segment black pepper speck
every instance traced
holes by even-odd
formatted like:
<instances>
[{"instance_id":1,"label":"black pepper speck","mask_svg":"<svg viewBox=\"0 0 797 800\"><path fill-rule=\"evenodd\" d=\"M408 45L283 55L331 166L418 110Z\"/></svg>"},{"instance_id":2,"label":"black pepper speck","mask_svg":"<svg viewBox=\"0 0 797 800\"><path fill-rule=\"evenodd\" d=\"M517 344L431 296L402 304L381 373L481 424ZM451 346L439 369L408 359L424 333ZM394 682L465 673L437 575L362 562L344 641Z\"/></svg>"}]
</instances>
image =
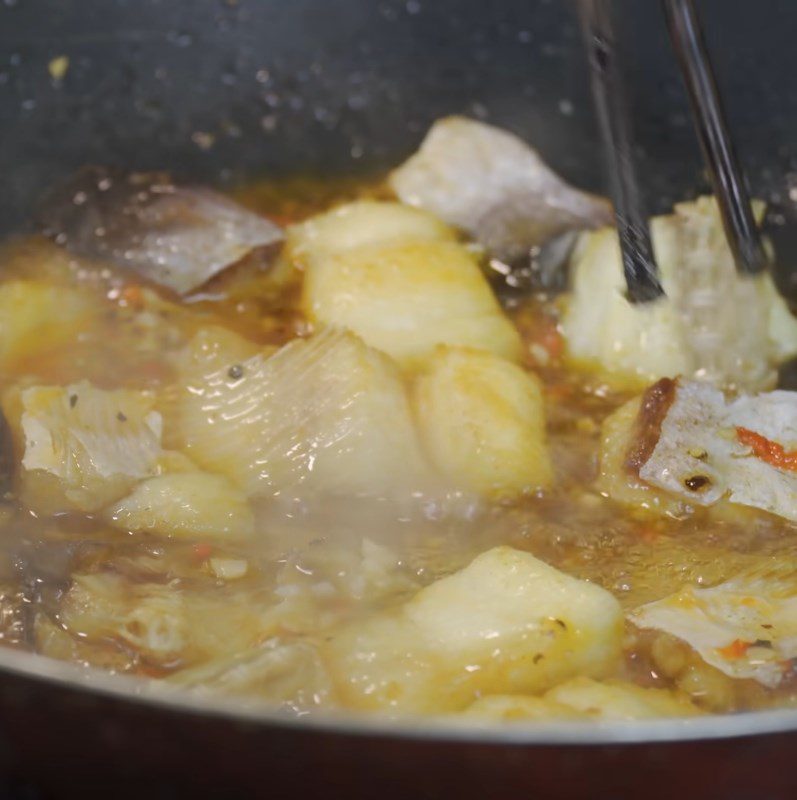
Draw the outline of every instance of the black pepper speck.
<instances>
[{"instance_id":1,"label":"black pepper speck","mask_svg":"<svg viewBox=\"0 0 797 800\"><path fill-rule=\"evenodd\" d=\"M708 477L701 475L697 475L686 478L684 482L685 487L691 491L696 492L703 490L710 486L711 482Z\"/></svg>"}]
</instances>

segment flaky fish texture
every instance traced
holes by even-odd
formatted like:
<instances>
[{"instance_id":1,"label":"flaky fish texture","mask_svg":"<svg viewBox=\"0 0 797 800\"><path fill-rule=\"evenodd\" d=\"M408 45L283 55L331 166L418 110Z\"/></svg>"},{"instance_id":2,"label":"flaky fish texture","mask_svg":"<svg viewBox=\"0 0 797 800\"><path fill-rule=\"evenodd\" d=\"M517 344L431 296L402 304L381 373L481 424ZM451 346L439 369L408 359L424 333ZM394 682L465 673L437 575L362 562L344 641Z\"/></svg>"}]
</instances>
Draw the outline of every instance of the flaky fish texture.
<instances>
[{"instance_id":1,"label":"flaky fish texture","mask_svg":"<svg viewBox=\"0 0 797 800\"><path fill-rule=\"evenodd\" d=\"M44 513L74 510L96 511L123 495L142 479L154 475L161 452L161 416L153 409L154 399L145 393L127 390L105 391L83 381L69 386L34 386L21 392L20 444L24 449L20 479L22 500L32 509Z\"/></svg>"},{"instance_id":2,"label":"flaky fish texture","mask_svg":"<svg viewBox=\"0 0 797 800\"><path fill-rule=\"evenodd\" d=\"M456 241L456 232L432 214L397 202L360 200L341 205L291 226L287 229L286 254L300 266L306 266L307 260L314 255L331 255L344 253L366 245L385 245L427 241Z\"/></svg>"},{"instance_id":3,"label":"flaky fish texture","mask_svg":"<svg viewBox=\"0 0 797 800\"><path fill-rule=\"evenodd\" d=\"M300 307L313 324L346 327L369 344L396 359L403 368L412 369L423 365L438 344L478 347L510 360L520 360L522 349L518 332L504 314L471 249L456 241L452 230L431 215L398 203L356 202L311 218L290 231L288 252L305 271Z\"/></svg>"},{"instance_id":4,"label":"flaky fish texture","mask_svg":"<svg viewBox=\"0 0 797 800\"><path fill-rule=\"evenodd\" d=\"M664 376L681 375L740 390L757 390L774 386L777 365L797 354L797 320L792 316L768 274L752 277L738 275L724 234L715 200L704 196L693 202L677 204L673 214L653 218L651 224L653 243L666 297L651 303L631 304L627 298L617 232L609 228L583 234L572 258L571 294L567 295L563 326L570 361L594 369L614 384L640 386ZM756 204L761 217L764 205Z\"/></svg>"},{"instance_id":5,"label":"flaky fish texture","mask_svg":"<svg viewBox=\"0 0 797 800\"><path fill-rule=\"evenodd\" d=\"M670 596L637 608L629 616L638 627L658 629L677 637L691 645L706 662L732 677L753 679L768 687L777 687L792 670L792 661L797 655L797 564L768 560L764 565L744 572L714 587L704 588L690 585Z\"/></svg>"},{"instance_id":6,"label":"flaky fish texture","mask_svg":"<svg viewBox=\"0 0 797 800\"><path fill-rule=\"evenodd\" d=\"M409 496L414 489L424 485L429 473L414 426L406 390L396 367L386 355L365 345L357 336L342 330L326 329L308 339L292 341L274 354L265 349L239 361L225 361L225 351L240 353L246 348L221 346L217 337L199 333L185 355L181 377L186 387L176 404L177 444L203 469L224 474L249 496L269 496L289 501L323 495Z\"/></svg>"},{"instance_id":7,"label":"flaky fish texture","mask_svg":"<svg viewBox=\"0 0 797 800\"><path fill-rule=\"evenodd\" d=\"M542 385L537 377L517 365L489 353L467 348L453 348L440 346L430 360L428 370L416 380L412 394L413 406L427 452L438 469L456 484L483 495L504 499L516 497L548 486L552 483L553 472L545 435L545 416Z\"/></svg>"},{"instance_id":8,"label":"flaky fish texture","mask_svg":"<svg viewBox=\"0 0 797 800\"><path fill-rule=\"evenodd\" d=\"M137 485L131 494L116 503L105 514L114 526L130 532L146 532L174 539L200 539L204 542L235 540L251 537L254 532L254 519L252 511L241 491L222 476L194 471L174 473L150 478Z\"/></svg>"}]
</instances>

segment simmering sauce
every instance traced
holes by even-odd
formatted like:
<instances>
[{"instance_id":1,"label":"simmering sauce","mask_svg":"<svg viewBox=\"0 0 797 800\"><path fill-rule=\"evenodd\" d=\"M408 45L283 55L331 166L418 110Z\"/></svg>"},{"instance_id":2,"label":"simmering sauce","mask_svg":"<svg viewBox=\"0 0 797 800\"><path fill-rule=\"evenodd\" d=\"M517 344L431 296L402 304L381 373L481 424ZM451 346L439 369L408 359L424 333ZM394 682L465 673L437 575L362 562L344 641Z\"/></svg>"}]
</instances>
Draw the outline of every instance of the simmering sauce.
<instances>
[{"instance_id":1,"label":"simmering sauce","mask_svg":"<svg viewBox=\"0 0 797 800\"><path fill-rule=\"evenodd\" d=\"M20 399L30 387L89 387L142 393L161 418L163 450L156 469L167 475L191 473L194 451L185 447L177 418L183 354L201 331L226 329L265 354L315 330L300 308L302 272L275 281L274 266L251 256L184 298L111 265L77 258L42 236L9 241L3 249L0 294L11 286L56 291L55 312L74 304L72 322L44 318L19 322L0 298L2 331L26 327L0 355L4 410L9 430L3 440L6 487L0 506L0 638L3 644L96 668L171 682L177 686L251 696L300 712L339 707L398 713L461 713L485 695L541 696L567 681L563 678L520 692L516 681L500 679L435 707L434 701L404 704L399 695L408 678L402 674L371 704L367 687L352 693L348 657L366 659L380 649L344 632L381 625L426 587L467 567L476 557L501 545L530 554L563 573L607 590L625 612L680 591L685 585L712 586L773 561L797 566L797 527L777 516L738 506L691 508L675 515L622 504L604 495L598 480L602 422L632 396L566 364L556 296L507 294L501 303L522 339L521 366L541 379L545 414L545 438L554 476L546 487L512 496L477 497L466 491L442 496L422 482L409 505L377 497L297 494L298 501L236 492L234 510L209 496L217 487L197 491L198 514L222 513L225 522L214 528L190 520L168 530L138 520L127 527L118 505L135 485L85 509L52 505L48 482L22 485L21 464L32 444L20 431ZM705 661L682 639L625 622L620 657L599 669L564 677L663 690L688 713L734 711L795 704L797 687L788 664L777 687L730 676ZM378 183L295 181L250 186L235 199L285 227L347 200L389 196ZM558 701L525 717L645 715L581 707L561 691ZM407 650L394 655L391 669L424 671L411 640ZM169 515L182 500L152 494L138 510L157 517L160 497ZM224 364L230 385L244 378L249 360ZM428 682L459 680L455 664L436 673ZM235 536L236 519L252 526L251 536ZM742 641L724 654L731 658L756 644ZM523 710L495 711L502 718L524 718ZM84 388L63 406L87 402ZM476 659L473 670L490 669ZM399 380L413 381L411 368ZM451 626L468 623L454 616Z\"/></svg>"}]
</instances>

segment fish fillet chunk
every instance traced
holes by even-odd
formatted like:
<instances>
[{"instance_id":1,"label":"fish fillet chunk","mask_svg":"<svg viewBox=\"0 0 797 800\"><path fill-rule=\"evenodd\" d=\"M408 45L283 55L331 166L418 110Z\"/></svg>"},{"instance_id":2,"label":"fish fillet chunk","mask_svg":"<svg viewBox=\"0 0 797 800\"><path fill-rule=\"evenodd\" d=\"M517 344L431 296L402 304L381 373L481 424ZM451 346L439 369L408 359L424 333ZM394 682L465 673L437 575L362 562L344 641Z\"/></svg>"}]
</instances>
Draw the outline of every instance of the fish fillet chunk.
<instances>
[{"instance_id":1,"label":"fish fillet chunk","mask_svg":"<svg viewBox=\"0 0 797 800\"><path fill-rule=\"evenodd\" d=\"M777 391L727 400L722 392L705 384L678 380L676 384L674 398L661 423L659 436L649 456L639 467L639 477L648 484L687 499L693 504L710 506L725 498L734 503L761 509L797 522L797 471L770 463L741 439L739 431L743 429L767 440L787 453L797 447L797 392Z\"/></svg>"},{"instance_id":2,"label":"fish fillet chunk","mask_svg":"<svg viewBox=\"0 0 797 800\"><path fill-rule=\"evenodd\" d=\"M668 597L642 606L630 613L630 620L640 627L657 629L675 636L691 645L704 660L730 677L752 679L768 687L777 687L792 669L791 659L797 658L797 567L792 563L772 563L769 558L766 565L744 572L710 589L688 586Z\"/></svg>"}]
</instances>

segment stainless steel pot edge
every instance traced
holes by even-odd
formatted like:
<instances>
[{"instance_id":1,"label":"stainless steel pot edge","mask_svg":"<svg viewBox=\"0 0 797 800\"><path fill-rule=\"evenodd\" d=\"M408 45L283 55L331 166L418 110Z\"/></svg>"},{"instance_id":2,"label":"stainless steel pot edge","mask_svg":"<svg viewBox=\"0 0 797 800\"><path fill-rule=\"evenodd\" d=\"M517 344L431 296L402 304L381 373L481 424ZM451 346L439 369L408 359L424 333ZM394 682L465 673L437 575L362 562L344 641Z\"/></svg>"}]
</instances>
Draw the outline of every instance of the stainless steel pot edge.
<instances>
[{"instance_id":1,"label":"stainless steel pot edge","mask_svg":"<svg viewBox=\"0 0 797 800\"><path fill-rule=\"evenodd\" d=\"M797 731L797 708L720 716L714 715L694 718L615 722L539 722L503 724L448 718L410 718L390 719L383 717L326 712L303 716L290 715L261 701L248 701L242 698L202 695L154 681L122 675L115 675L54 660L40 655L0 648L0 682L3 671L79 691L179 712L211 716L279 728L349 735L428 740L441 740L512 745L604 745L655 742L677 742L711 739L723 739Z\"/></svg>"}]
</instances>

